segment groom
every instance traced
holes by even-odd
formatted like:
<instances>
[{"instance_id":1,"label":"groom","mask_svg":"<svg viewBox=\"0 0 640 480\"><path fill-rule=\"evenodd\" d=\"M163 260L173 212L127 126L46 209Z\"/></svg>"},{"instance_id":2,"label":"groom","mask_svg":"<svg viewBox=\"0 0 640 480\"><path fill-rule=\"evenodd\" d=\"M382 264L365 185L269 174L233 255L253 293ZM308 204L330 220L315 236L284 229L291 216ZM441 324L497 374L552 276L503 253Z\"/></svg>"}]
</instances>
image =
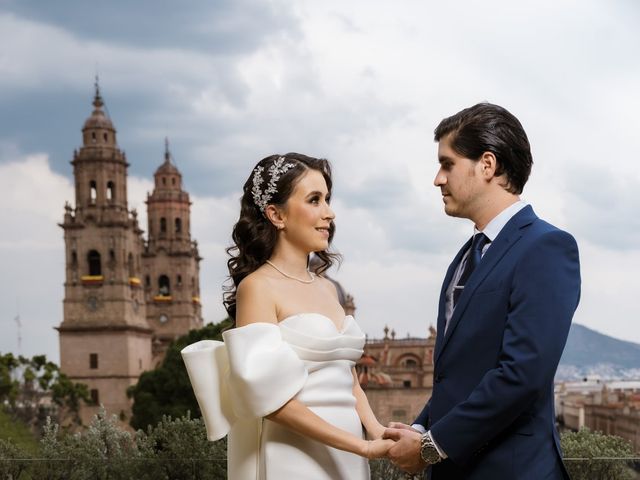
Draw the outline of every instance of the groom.
<instances>
[{"instance_id":1,"label":"groom","mask_svg":"<svg viewBox=\"0 0 640 480\"><path fill-rule=\"evenodd\" d=\"M569 479L561 458L559 439L554 422L554 377L580 296L580 276L578 250L574 237L537 217L532 208L519 198L530 172L533 161L527 136L519 121L503 107L482 102L443 120L435 130L440 167L433 184L441 190L446 215L470 219L474 225L474 235L457 254L446 273L440 296L434 363L434 380L432 396L412 426L394 423L385 431L385 438L396 440L388 455L401 469L419 473L427 466L427 478L434 480Z\"/></svg>"}]
</instances>

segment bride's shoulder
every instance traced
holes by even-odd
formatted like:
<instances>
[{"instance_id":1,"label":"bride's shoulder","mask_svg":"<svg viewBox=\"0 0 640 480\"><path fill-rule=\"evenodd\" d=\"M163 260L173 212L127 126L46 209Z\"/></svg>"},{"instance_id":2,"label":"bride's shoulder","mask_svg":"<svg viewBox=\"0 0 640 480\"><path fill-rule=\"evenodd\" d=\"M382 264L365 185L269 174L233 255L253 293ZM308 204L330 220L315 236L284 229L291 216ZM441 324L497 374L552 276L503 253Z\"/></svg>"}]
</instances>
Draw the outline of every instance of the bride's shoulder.
<instances>
[{"instance_id":1,"label":"bride's shoulder","mask_svg":"<svg viewBox=\"0 0 640 480\"><path fill-rule=\"evenodd\" d=\"M237 286L236 295L237 308L236 317L236 324L239 325L251 323L258 321L274 323L277 321L275 313L275 300L272 289L269 286L269 279L258 270L245 277Z\"/></svg>"},{"instance_id":2,"label":"bride's shoulder","mask_svg":"<svg viewBox=\"0 0 640 480\"><path fill-rule=\"evenodd\" d=\"M263 294L268 292L269 280L268 276L263 273L260 268L243 278L237 287L236 294L237 298L239 299L243 297L253 297L259 294Z\"/></svg>"}]
</instances>

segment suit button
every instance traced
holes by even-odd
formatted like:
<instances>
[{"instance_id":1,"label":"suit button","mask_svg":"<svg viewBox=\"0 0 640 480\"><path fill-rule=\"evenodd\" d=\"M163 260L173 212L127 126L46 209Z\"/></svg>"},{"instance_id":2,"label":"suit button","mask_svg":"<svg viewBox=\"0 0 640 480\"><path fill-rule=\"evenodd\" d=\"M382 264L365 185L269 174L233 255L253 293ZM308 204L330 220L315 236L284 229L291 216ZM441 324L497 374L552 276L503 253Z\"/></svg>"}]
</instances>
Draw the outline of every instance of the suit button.
<instances>
[{"instance_id":1,"label":"suit button","mask_svg":"<svg viewBox=\"0 0 640 480\"><path fill-rule=\"evenodd\" d=\"M434 380L435 383L440 383L440 382L443 378L444 377L440 374L436 374L438 375L435 375Z\"/></svg>"}]
</instances>

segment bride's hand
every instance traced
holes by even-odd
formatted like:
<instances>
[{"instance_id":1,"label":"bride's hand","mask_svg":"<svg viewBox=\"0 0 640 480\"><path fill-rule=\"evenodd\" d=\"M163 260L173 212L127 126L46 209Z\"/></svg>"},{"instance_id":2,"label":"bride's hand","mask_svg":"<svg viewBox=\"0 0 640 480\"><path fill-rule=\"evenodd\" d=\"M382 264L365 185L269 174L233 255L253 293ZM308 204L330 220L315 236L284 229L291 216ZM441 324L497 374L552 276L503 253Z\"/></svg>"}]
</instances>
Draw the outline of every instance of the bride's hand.
<instances>
[{"instance_id":1,"label":"bride's hand","mask_svg":"<svg viewBox=\"0 0 640 480\"><path fill-rule=\"evenodd\" d=\"M367 438L371 440L381 439L385 431L386 430L384 426L378 423L376 427L371 429L367 431Z\"/></svg>"},{"instance_id":2,"label":"bride's hand","mask_svg":"<svg viewBox=\"0 0 640 480\"><path fill-rule=\"evenodd\" d=\"M368 441L367 455L366 455L368 459L373 459L386 457L388 450L396 443L392 440L386 440L378 439L374 440Z\"/></svg>"}]
</instances>

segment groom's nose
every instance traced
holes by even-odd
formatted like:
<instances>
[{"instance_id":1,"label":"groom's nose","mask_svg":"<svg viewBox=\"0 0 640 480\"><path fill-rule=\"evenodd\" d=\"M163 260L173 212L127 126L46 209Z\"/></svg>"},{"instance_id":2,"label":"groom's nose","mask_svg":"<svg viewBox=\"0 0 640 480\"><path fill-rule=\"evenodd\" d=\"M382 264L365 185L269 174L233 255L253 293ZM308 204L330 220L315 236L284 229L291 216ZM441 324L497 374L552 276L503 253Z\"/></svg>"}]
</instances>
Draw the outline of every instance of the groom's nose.
<instances>
[{"instance_id":1,"label":"groom's nose","mask_svg":"<svg viewBox=\"0 0 640 480\"><path fill-rule=\"evenodd\" d=\"M441 172L443 171L439 170L436 175L434 179L434 186L439 187L445 184L446 184L446 176Z\"/></svg>"}]
</instances>

